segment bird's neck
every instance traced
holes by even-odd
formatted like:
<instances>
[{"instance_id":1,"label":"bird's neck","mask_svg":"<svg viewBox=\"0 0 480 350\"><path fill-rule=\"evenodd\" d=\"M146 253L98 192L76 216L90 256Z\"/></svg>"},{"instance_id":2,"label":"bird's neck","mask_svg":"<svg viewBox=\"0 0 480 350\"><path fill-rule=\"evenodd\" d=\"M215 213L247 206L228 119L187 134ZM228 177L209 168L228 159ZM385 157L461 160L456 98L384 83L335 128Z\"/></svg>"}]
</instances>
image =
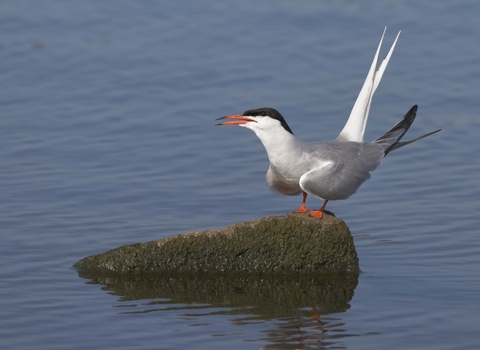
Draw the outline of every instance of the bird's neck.
<instances>
[{"instance_id":1,"label":"bird's neck","mask_svg":"<svg viewBox=\"0 0 480 350\"><path fill-rule=\"evenodd\" d=\"M292 134L282 128L274 133L257 130L255 132L257 136L265 147L270 162L275 165L287 161L291 161L301 155L302 151L300 144L301 142Z\"/></svg>"}]
</instances>

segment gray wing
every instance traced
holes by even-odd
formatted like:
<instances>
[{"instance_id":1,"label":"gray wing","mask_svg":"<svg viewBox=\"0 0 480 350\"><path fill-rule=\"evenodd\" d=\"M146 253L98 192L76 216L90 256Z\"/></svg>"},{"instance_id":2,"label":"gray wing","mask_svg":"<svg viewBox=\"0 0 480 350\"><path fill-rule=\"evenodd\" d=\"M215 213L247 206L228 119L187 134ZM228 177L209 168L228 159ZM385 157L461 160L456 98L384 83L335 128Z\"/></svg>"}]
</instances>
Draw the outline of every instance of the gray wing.
<instances>
[{"instance_id":1,"label":"gray wing","mask_svg":"<svg viewBox=\"0 0 480 350\"><path fill-rule=\"evenodd\" d=\"M377 144L369 143L347 142L329 142L331 143L322 144L320 149L316 151L317 155L321 159L314 168L304 174L300 179L299 183L301 188L306 192L321 199L336 200L346 199L356 192L361 185L371 177L370 172L374 170L381 162L384 156L383 148Z\"/></svg>"}]
</instances>

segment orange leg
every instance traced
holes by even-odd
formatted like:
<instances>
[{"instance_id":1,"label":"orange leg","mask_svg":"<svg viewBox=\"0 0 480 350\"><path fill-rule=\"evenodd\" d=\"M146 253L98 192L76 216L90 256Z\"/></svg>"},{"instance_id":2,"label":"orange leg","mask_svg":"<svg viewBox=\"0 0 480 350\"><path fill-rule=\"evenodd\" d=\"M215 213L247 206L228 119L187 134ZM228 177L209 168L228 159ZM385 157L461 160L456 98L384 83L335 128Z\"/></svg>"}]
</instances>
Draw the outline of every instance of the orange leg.
<instances>
[{"instance_id":1,"label":"orange leg","mask_svg":"<svg viewBox=\"0 0 480 350\"><path fill-rule=\"evenodd\" d=\"M306 199L308 194L305 192L303 192L303 199L302 204L299 210L298 210L293 213L304 213L308 212L308 208L306 206Z\"/></svg>"},{"instance_id":2,"label":"orange leg","mask_svg":"<svg viewBox=\"0 0 480 350\"><path fill-rule=\"evenodd\" d=\"M323 217L324 210L328 202L328 200L325 200L324 204L322 206L319 210L314 210L310 211L309 215L320 219Z\"/></svg>"}]
</instances>

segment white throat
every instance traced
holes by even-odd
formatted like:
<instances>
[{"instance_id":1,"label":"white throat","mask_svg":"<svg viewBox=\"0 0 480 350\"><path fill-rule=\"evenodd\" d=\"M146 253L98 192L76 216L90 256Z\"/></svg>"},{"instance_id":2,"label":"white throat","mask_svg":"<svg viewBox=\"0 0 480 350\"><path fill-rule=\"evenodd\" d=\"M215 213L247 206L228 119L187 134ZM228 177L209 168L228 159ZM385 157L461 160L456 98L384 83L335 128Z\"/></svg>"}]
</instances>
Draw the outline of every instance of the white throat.
<instances>
[{"instance_id":1,"label":"white throat","mask_svg":"<svg viewBox=\"0 0 480 350\"><path fill-rule=\"evenodd\" d=\"M302 153L302 149L300 146L301 141L300 141L292 134L283 128L277 120L275 123L270 123L266 126L259 123L248 123L243 126L253 131L261 141L264 146L270 161L275 167L283 168L285 166L290 166L295 163L295 159L299 159Z\"/></svg>"}]
</instances>

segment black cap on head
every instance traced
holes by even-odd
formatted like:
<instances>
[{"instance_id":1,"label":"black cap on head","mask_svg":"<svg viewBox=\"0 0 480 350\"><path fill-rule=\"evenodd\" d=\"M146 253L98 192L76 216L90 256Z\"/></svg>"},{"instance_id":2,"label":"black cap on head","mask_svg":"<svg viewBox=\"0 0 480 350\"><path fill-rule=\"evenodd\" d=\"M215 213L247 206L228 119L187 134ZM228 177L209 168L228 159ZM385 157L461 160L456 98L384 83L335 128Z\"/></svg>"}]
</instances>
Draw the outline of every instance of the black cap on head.
<instances>
[{"instance_id":1,"label":"black cap on head","mask_svg":"<svg viewBox=\"0 0 480 350\"><path fill-rule=\"evenodd\" d=\"M293 135L292 131L286 122L283 116L276 110L272 108L265 107L265 108L254 109L252 110L248 110L243 113L243 116L267 116L273 119L275 119L279 121L284 129Z\"/></svg>"}]
</instances>

